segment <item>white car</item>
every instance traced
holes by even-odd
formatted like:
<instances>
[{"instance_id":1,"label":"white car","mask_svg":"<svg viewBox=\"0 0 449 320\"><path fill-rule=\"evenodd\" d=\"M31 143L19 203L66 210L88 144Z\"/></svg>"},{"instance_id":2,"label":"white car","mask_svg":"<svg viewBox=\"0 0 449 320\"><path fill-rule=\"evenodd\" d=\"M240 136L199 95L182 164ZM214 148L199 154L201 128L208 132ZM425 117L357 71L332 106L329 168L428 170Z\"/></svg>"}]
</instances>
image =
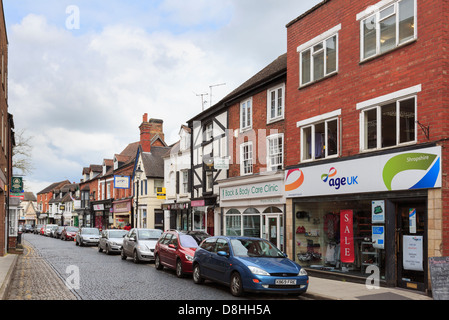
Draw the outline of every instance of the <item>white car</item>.
<instances>
[{"instance_id":1,"label":"white car","mask_svg":"<svg viewBox=\"0 0 449 320\"><path fill-rule=\"evenodd\" d=\"M46 236L50 236L51 234L52 229L57 229L58 225L54 224L49 224L45 226L44 235Z\"/></svg>"},{"instance_id":2,"label":"white car","mask_svg":"<svg viewBox=\"0 0 449 320\"><path fill-rule=\"evenodd\" d=\"M141 261L154 261L154 252L155 246L158 240L163 233L162 230L154 229L146 229L134 228L129 231L129 233L124 237L121 255L122 260L126 260L127 257L132 257L134 262L138 263Z\"/></svg>"},{"instance_id":3,"label":"white car","mask_svg":"<svg viewBox=\"0 0 449 320\"><path fill-rule=\"evenodd\" d=\"M98 247L98 251L101 252L104 250L106 254L116 253L120 253L122 247L124 236L128 234L128 231L119 229L110 229L102 231L101 237L99 241Z\"/></svg>"},{"instance_id":4,"label":"white car","mask_svg":"<svg viewBox=\"0 0 449 320\"><path fill-rule=\"evenodd\" d=\"M93 245L97 246L99 242L100 236L100 232L98 228L94 228L85 227L81 228L80 228L79 232L76 235L75 241L77 246L92 245Z\"/></svg>"}]
</instances>

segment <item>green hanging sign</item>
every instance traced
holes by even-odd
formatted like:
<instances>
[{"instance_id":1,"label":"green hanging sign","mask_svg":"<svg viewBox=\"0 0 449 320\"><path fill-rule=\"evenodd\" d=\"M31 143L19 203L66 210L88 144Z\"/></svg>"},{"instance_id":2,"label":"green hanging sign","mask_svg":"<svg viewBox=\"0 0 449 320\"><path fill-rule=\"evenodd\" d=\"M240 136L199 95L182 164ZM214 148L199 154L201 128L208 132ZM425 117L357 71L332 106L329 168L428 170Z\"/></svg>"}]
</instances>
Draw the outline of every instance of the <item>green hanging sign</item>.
<instances>
[{"instance_id":1,"label":"green hanging sign","mask_svg":"<svg viewBox=\"0 0 449 320\"><path fill-rule=\"evenodd\" d=\"M11 182L11 187L10 192L13 193L22 193L24 192L23 187L23 181L22 177L12 177Z\"/></svg>"}]
</instances>

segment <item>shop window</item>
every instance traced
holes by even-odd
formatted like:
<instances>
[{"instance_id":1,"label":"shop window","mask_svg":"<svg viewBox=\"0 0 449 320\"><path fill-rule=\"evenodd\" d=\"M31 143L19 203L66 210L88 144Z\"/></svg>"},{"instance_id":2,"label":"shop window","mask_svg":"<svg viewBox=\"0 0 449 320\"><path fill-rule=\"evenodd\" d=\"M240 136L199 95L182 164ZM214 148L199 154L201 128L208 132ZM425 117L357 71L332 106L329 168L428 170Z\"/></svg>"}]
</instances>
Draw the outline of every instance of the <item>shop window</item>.
<instances>
[{"instance_id":1,"label":"shop window","mask_svg":"<svg viewBox=\"0 0 449 320\"><path fill-rule=\"evenodd\" d=\"M235 209L231 209L226 212L226 235L233 236L240 236L241 234L241 214L239 210Z\"/></svg>"},{"instance_id":2,"label":"shop window","mask_svg":"<svg viewBox=\"0 0 449 320\"><path fill-rule=\"evenodd\" d=\"M369 200L359 200L357 201L328 201L298 203L294 203L294 212L295 228L294 243L297 262L304 267L308 267L313 269L330 271L358 276L366 277L366 267L375 266L379 268L381 279L385 279L385 250L373 246L373 226L384 226L372 222L372 212L379 212L379 208L373 209L373 202ZM353 245L350 250L353 259L351 263L342 262L342 246L345 241L345 235L340 232L343 214L350 211L352 216L351 226L346 229L351 237L350 241Z\"/></svg>"},{"instance_id":3,"label":"shop window","mask_svg":"<svg viewBox=\"0 0 449 320\"><path fill-rule=\"evenodd\" d=\"M363 60L382 54L411 41L416 40L416 0L401 0L375 11L370 15L361 19L361 60Z\"/></svg>"}]
</instances>

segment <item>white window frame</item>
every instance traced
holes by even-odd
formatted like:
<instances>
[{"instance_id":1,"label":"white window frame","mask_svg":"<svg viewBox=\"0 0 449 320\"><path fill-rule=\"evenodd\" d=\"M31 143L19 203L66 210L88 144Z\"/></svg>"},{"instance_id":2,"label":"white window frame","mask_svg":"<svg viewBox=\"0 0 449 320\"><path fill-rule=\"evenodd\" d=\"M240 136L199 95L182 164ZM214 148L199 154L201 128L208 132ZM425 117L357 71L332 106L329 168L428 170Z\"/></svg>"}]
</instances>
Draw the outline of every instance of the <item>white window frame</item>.
<instances>
[{"instance_id":1,"label":"white window frame","mask_svg":"<svg viewBox=\"0 0 449 320\"><path fill-rule=\"evenodd\" d=\"M284 136L283 132L278 134L274 134L267 137L267 171L274 171L278 170L277 166L281 166L281 168L283 168L284 160L284 150L285 146L284 141ZM270 141L275 140L279 141L279 137L282 141L281 152L280 152L282 159L283 160L279 163L273 164L271 161L271 159L274 155L271 154ZM275 154L278 155L279 153Z\"/></svg>"},{"instance_id":2,"label":"white window frame","mask_svg":"<svg viewBox=\"0 0 449 320\"><path fill-rule=\"evenodd\" d=\"M300 154L301 158L301 162L307 162L332 158L338 158L340 151L340 141L341 137L340 130L340 125L339 116L341 116L341 108L331 112L307 119L297 122L297 127L301 128L301 150ZM328 155L328 148L325 148L325 156L316 160L314 151L310 159L305 159L305 154L304 150L305 146L303 145L302 140L304 137L304 129L311 128L311 150L315 150L315 126L324 122L325 126L325 145L327 145L328 139L328 123L332 121L337 121L337 140L336 144L337 146L337 150L336 154Z\"/></svg>"},{"instance_id":3,"label":"white window frame","mask_svg":"<svg viewBox=\"0 0 449 320\"><path fill-rule=\"evenodd\" d=\"M254 152L252 140L248 142L240 144L240 174L241 176L253 174L253 164L254 166L253 158ZM244 152L245 147L248 147L248 158L245 158L245 150ZM247 165L248 171L249 172L245 172L245 162L247 161L250 163Z\"/></svg>"},{"instance_id":4,"label":"white window frame","mask_svg":"<svg viewBox=\"0 0 449 320\"><path fill-rule=\"evenodd\" d=\"M183 188L182 191L183 194L187 194L188 192L188 170L182 170L182 184Z\"/></svg>"},{"instance_id":5,"label":"white window frame","mask_svg":"<svg viewBox=\"0 0 449 320\"><path fill-rule=\"evenodd\" d=\"M269 123L277 121L284 119L285 107L285 83L282 83L282 84L267 90L267 123ZM274 104L275 112L275 116L273 117L271 116L272 100L271 96L273 92L275 95L275 106ZM279 90L282 90L281 97L279 97ZM281 99L281 106L279 106L279 99ZM279 110L280 108L281 114L279 115L278 116Z\"/></svg>"},{"instance_id":6,"label":"white window frame","mask_svg":"<svg viewBox=\"0 0 449 320\"><path fill-rule=\"evenodd\" d=\"M252 97L240 102L240 131L243 131L248 130L252 128L252 119L253 109L252 105L253 105L252 101ZM248 109L248 105L249 103L249 107Z\"/></svg>"},{"instance_id":7,"label":"white window frame","mask_svg":"<svg viewBox=\"0 0 449 320\"><path fill-rule=\"evenodd\" d=\"M306 86L321 80L334 74L338 73L339 57L339 32L341 29L341 23L320 35L297 47L297 51L299 54L299 79L300 87ZM324 59L324 74L322 78L315 80L313 72L314 68L313 61L313 54L317 54L319 52L313 52L313 47L319 44L323 44L323 49L318 51L324 50L324 56L326 56L326 41L335 36L336 38L336 70L329 73L326 73L327 66L326 59ZM311 50L310 71L310 81L306 83L303 83L302 74L302 59L303 53L309 49Z\"/></svg>"},{"instance_id":8,"label":"white window frame","mask_svg":"<svg viewBox=\"0 0 449 320\"><path fill-rule=\"evenodd\" d=\"M387 53L388 52L397 48L405 45L416 40L418 35L417 28L418 23L417 14L417 1L413 0L414 2L414 37L403 42L399 44L399 3L403 0L382 0L377 4L358 14L357 15L357 20L360 21L360 61L362 62ZM388 15L382 18L382 21L392 16L393 14L396 15L395 27L396 29L396 43L395 47L391 49L381 53L380 42L381 42L380 35L380 14L383 10L391 7L392 5L394 8L394 13ZM370 56L364 58L364 22L368 19L375 17L376 39L376 53Z\"/></svg>"},{"instance_id":9,"label":"white window frame","mask_svg":"<svg viewBox=\"0 0 449 320\"><path fill-rule=\"evenodd\" d=\"M386 149L398 147L417 143L417 133L418 135L416 119L417 121L417 100L418 98L416 94L406 96L402 97L396 99L383 101L383 102L373 106L361 109L360 116L360 152L368 152L382 149ZM382 147L382 119L381 108L386 105L392 103L396 103L396 144L392 146ZM400 103L407 100L411 99L414 98L414 104L415 102L414 111L415 116L414 127L414 139L406 142L400 143ZM365 113L372 110L376 110L376 118L377 122L376 135L377 140L376 143L376 147L368 149L365 145Z\"/></svg>"}]
</instances>

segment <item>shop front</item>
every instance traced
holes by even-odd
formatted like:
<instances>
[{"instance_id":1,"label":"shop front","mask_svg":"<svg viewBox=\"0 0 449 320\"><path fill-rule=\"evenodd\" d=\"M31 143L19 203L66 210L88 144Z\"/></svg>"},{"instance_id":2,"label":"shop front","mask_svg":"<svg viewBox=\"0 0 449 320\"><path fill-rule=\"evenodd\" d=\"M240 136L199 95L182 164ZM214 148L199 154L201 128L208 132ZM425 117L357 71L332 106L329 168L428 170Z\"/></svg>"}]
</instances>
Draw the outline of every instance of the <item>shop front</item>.
<instances>
[{"instance_id":1,"label":"shop front","mask_svg":"<svg viewBox=\"0 0 449 320\"><path fill-rule=\"evenodd\" d=\"M93 215L91 215L91 219L90 223L92 227L98 228L102 230L108 229L113 222L112 207L112 199L97 201L91 203Z\"/></svg>"},{"instance_id":2,"label":"shop front","mask_svg":"<svg viewBox=\"0 0 449 320\"><path fill-rule=\"evenodd\" d=\"M210 235L220 235L221 224L220 217L220 210L219 206L216 201L216 197L211 197L198 200L191 200L191 221L189 218L188 220L191 225L190 230L200 231L204 231Z\"/></svg>"},{"instance_id":3,"label":"shop front","mask_svg":"<svg viewBox=\"0 0 449 320\"><path fill-rule=\"evenodd\" d=\"M131 224L132 199L126 199L128 200L124 200L114 201L113 204L113 223L112 223L115 228L123 229L127 224Z\"/></svg>"},{"instance_id":4,"label":"shop front","mask_svg":"<svg viewBox=\"0 0 449 320\"><path fill-rule=\"evenodd\" d=\"M249 177L238 177L232 178L219 182L220 196L220 205L223 216L223 234L230 235L260 237L268 240L282 250L285 248L284 235L284 221L285 203L283 174L279 173L256 175Z\"/></svg>"},{"instance_id":5,"label":"shop front","mask_svg":"<svg viewBox=\"0 0 449 320\"><path fill-rule=\"evenodd\" d=\"M190 202L182 202L176 203L172 200L169 200L161 206L164 211L164 218L165 220L164 224L166 229L187 230L191 230L192 227L190 209L189 211Z\"/></svg>"},{"instance_id":6,"label":"shop front","mask_svg":"<svg viewBox=\"0 0 449 320\"><path fill-rule=\"evenodd\" d=\"M428 266L427 262L429 257L435 254L434 228L439 224L434 221L441 209L441 147L435 146L421 149L405 149L401 152L391 152L373 156L357 157L352 159L290 169L285 172L285 186L288 215L287 229L292 231L287 242L289 255L313 273L324 275L338 275L358 280L375 277L384 285L395 286L424 291L429 290Z\"/></svg>"}]
</instances>

